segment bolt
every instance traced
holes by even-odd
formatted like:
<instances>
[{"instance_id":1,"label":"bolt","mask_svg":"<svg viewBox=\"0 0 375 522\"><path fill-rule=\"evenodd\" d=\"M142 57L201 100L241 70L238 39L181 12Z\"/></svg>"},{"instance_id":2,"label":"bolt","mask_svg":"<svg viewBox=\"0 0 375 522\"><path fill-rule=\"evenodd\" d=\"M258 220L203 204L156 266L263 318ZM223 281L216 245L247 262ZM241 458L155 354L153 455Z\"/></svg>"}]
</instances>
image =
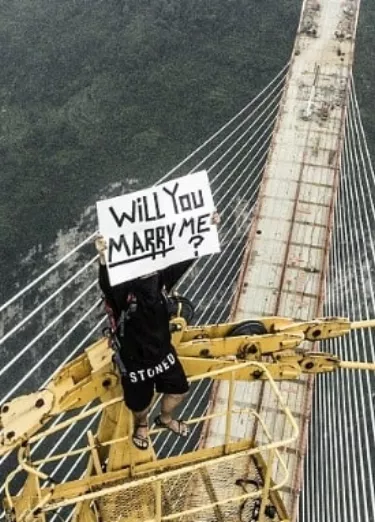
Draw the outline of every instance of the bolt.
<instances>
[{"instance_id":1,"label":"bolt","mask_svg":"<svg viewBox=\"0 0 375 522\"><path fill-rule=\"evenodd\" d=\"M106 388L110 387L111 383L111 379L107 378L109 379L105 379L102 383L102 385L105 389Z\"/></svg>"},{"instance_id":2,"label":"bolt","mask_svg":"<svg viewBox=\"0 0 375 522\"><path fill-rule=\"evenodd\" d=\"M210 354L210 353L209 349L202 349L200 352L200 356L204 357L208 357Z\"/></svg>"},{"instance_id":3,"label":"bolt","mask_svg":"<svg viewBox=\"0 0 375 522\"><path fill-rule=\"evenodd\" d=\"M313 362L309 362L305 364L305 368L308 370L312 369L314 367L314 363Z\"/></svg>"},{"instance_id":4,"label":"bolt","mask_svg":"<svg viewBox=\"0 0 375 522\"><path fill-rule=\"evenodd\" d=\"M8 405L4 405L2 409L2 413L7 413L9 411L9 407Z\"/></svg>"},{"instance_id":5,"label":"bolt","mask_svg":"<svg viewBox=\"0 0 375 522\"><path fill-rule=\"evenodd\" d=\"M273 519L275 518L277 513L276 508L272 505L267 505L265 509L265 515L270 518Z\"/></svg>"},{"instance_id":6,"label":"bolt","mask_svg":"<svg viewBox=\"0 0 375 522\"><path fill-rule=\"evenodd\" d=\"M255 379L259 379L263 374L264 373L260 370L255 370L252 374L252 375L254 378Z\"/></svg>"},{"instance_id":7,"label":"bolt","mask_svg":"<svg viewBox=\"0 0 375 522\"><path fill-rule=\"evenodd\" d=\"M35 407L38 408L42 408L40 407L44 406L45 403L43 399L41 398L39 398L35 403Z\"/></svg>"},{"instance_id":8,"label":"bolt","mask_svg":"<svg viewBox=\"0 0 375 522\"><path fill-rule=\"evenodd\" d=\"M13 438L14 438L15 434L15 432L13 431L11 431L7 433L6 436L7 439L10 440Z\"/></svg>"}]
</instances>

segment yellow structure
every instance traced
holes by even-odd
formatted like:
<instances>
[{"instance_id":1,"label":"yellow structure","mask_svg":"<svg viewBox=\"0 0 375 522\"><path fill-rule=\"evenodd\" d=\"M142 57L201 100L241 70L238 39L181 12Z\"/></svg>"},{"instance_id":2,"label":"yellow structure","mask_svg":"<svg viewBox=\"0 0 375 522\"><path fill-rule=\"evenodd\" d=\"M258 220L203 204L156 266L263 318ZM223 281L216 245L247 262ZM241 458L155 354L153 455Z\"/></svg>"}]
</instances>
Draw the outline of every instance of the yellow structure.
<instances>
[{"instance_id":1,"label":"yellow structure","mask_svg":"<svg viewBox=\"0 0 375 522\"><path fill-rule=\"evenodd\" d=\"M247 322L188 327L182 317L173 320L173 342L190 381L201 379L219 380L226 383L228 399L222 410L187 421L192 424L215 420L224 423L225 436L222 444L177 456L157 460L151 445L149 451L140 451L131 444L128 433L132 433L132 417L124 406L118 374L112 360L113 352L106 337L87 348L83 354L63 368L51 381L45 389L3 404L1 410L0 455L18 447L18 466L7 479L5 505L8 521L45 521L48 512L68 506L75 506L74 521L95 521L148 522L166 520L200 521L219 520L240 520L244 509L256 514L258 520L290 520L277 491L287 482L288 472L283 453L298 437L298 427L274 380L296 379L303 373L331 372L339 368L375 370L375 363L344 362L329 354L305 351L299 348L303 341L314 342L347 334L352 329L375 326L375 321L351 322L344 318L331 318L297 323L287 318L269 317ZM251 408L236 409L233 401L238 383L267 379L289 430L288 437L276 438L257 411ZM32 445L96 413L102 414L97 433L87 432L87 445L77 450L32 461L31 456ZM74 458L83 454L87 456L86 474L80 479L61 484L55 483L53 474L42 471L41 467L54 465L63 459ZM256 438L239 439L233 435L233 427L241 415L253 417L260 425L264 442L259 445ZM99 398L101 403L71 417L67 420L47 429L42 429L51 417L65 411L80 408ZM10 495L12 482L21 472L27 472L27 479L18 495ZM272 473L275 463L283 469L284 477L276 482ZM245 467L248 473L244 476L237 471ZM253 329L263 329L263 334L253 334ZM151 430L150 437L159 430Z\"/></svg>"}]
</instances>

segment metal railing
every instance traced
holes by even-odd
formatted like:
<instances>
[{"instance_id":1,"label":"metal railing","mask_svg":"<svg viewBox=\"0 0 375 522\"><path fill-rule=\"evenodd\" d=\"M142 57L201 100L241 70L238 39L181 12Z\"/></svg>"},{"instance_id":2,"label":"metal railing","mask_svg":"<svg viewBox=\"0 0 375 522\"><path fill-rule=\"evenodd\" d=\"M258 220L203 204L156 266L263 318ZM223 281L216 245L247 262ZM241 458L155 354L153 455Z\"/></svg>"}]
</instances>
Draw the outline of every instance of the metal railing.
<instances>
[{"instance_id":1,"label":"metal railing","mask_svg":"<svg viewBox=\"0 0 375 522\"><path fill-rule=\"evenodd\" d=\"M103 447L129 441L129 435L101 443L91 436L88 445L76 450L31 461L30 445L66 428L84 418L95 414L122 401L120 397L94 407L31 437L27 445L23 444L18 453L19 465L5 481L5 488L8 519L29 522L38 514L56 510L69 506L81 506L85 503L98 503L100 508L108 511L111 499L116 498L114 510L121 504L129 513L129 521L156 522L178 519L189 520L191 515L207 512L212 521L212 511L230 508L251 499L260 499L259 520L263 520L267 500L271 492L276 491L286 484L288 477L287 467L280 451L291 445L298 438L298 426L266 367L258 362L233 364L233 365L190 378L191 382L206 378L228 377L229 392L225 411L190 419L187 424L202 423L215 417L225 423L224 440L219 445L173 457L138 463L131 442L129 446L131 467L122 471L121 483L113 485L106 481L106 475L85 477L84 481L90 487L82 493L82 488L65 489L65 494L61 493L64 484L56 485L49 475L41 470L42 466L84 454L90 454L93 450L93 443ZM274 440L264 421L253 408L234 408L234 392L237 372L254 365L258 366L267 376L279 407L291 429L291 436L282 440ZM265 456L266 467L261 486L254 491L238 494L233 483L223 492L222 481L229 470L244 466L244 461L258 456ZM19 512L17 502L20 496L12 497L10 493L11 482L22 471L34 476L36 488L32 495L39 500L35 505ZM268 442L258 446L251 440L236 440L236 420L241 415L246 415L260 423ZM278 460L285 475L278 481L271 479L274 462ZM193 501L194 506L188 505L189 499L185 493L187 485L193 481L197 499ZM137 503L140 498L147 507L148 519L143 512L137 519ZM215 482L220 478L220 498L215 495ZM128 415L129 433L133 433L132 416ZM151 429L150 436L161 430ZM207 480L211 483L208 489Z\"/></svg>"}]
</instances>

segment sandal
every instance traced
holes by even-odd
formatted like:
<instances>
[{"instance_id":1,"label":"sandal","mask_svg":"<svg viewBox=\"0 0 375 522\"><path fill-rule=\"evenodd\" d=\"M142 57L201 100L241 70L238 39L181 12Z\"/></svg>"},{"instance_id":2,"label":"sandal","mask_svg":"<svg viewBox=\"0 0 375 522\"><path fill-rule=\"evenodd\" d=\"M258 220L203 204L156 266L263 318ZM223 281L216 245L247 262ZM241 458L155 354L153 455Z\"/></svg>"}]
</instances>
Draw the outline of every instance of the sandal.
<instances>
[{"instance_id":1,"label":"sandal","mask_svg":"<svg viewBox=\"0 0 375 522\"><path fill-rule=\"evenodd\" d=\"M187 437L189 433L189 429L186 423L181 419L171 419L168 423L164 423L161 419L161 415L158 415L154 420L154 422L157 427L167 429L181 437ZM176 430L171 423L176 422L178 427Z\"/></svg>"},{"instance_id":2,"label":"sandal","mask_svg":"<svg viewBox=\"0 0 375 522\"><path fill-rule=\"evenodd\" d=\"M137 433L138 428L144 428L144 427L148 428L148 424L139 424L135 426L134 431L132 435L132 441L134 446L138 449L143 451L148 449L149 447L149 438L138 434Z\"/></svg>"}]
</instances>

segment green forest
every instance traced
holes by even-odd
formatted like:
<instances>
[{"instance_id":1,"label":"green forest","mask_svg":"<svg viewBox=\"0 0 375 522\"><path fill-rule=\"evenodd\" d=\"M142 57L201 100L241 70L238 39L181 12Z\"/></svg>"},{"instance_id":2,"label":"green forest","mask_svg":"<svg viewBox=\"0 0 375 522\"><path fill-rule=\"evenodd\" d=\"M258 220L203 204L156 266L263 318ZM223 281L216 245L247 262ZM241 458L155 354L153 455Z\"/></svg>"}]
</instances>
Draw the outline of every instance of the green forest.
<instances>
[{"instance_id":1,"label":"green forest","mask_svg":"<svg viewBox=\"0 0 375 522\"><path fill-rule=\"evenodd\" d=\"M98 193L110 184L126 178L139 178L146 184L156 179L177 163L246 104L283 66L289 58L300 14L301 0L137 0L0 0L0 40L1 52L0 85L1 137L0 251L3 273L8 273L35 244L47 245L54 240L58 230L71 228L85 208L96 201ZM374 143L371 108L375 72L371 60L374 38L375 11L369 0L363 0L355 75L370 143Z\"/></svg>"}]
</instances>

